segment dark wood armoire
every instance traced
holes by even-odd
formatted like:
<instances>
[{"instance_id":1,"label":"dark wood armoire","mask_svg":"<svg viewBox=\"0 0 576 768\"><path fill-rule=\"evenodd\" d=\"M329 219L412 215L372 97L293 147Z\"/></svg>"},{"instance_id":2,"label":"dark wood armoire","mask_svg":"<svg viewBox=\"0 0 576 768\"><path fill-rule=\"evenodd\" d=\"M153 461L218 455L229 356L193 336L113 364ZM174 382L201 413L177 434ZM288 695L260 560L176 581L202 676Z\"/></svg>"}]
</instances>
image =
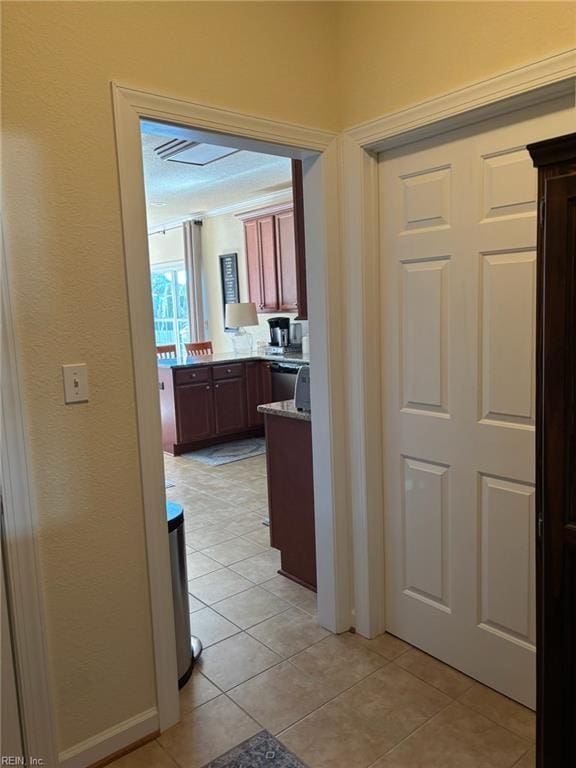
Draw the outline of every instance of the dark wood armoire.
<instances>
[{"instance_id":1,"label":"dark wood armoire","mask_svg":"<svg viewBox=\"0 0 576 768\"><path fill-rule=\"evenodd\" d=\"M576 133L533 144L528 148L539 174L539 197L537 305L537 401L536 454L537 542L538 690L537 695L538 721L537 768L565 768L576 765Z\"/></svg>"}]
</instances>

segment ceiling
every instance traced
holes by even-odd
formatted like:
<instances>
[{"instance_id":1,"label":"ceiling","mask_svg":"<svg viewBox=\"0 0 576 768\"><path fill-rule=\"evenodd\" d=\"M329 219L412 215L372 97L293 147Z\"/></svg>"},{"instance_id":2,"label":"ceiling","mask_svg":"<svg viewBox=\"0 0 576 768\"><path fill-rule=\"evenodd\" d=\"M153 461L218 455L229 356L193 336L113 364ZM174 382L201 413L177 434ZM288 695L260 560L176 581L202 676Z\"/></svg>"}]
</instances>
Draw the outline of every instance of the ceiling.
<instances>
[{"instance_id":1,"label":"ceiling","mask_svg":"<svg viewBox=\"0 0 576 768\"><path fill-rule=\"evenodd\" d=\"M181 219L192 213L197 214L276 192L291 185L291 162L289 158L267 155L243 150L204 166L196 166L162 160L153 150L167 140L161 136L142 133L143 158L148 222L149 229Z\"/></svg>"}]
</instances>

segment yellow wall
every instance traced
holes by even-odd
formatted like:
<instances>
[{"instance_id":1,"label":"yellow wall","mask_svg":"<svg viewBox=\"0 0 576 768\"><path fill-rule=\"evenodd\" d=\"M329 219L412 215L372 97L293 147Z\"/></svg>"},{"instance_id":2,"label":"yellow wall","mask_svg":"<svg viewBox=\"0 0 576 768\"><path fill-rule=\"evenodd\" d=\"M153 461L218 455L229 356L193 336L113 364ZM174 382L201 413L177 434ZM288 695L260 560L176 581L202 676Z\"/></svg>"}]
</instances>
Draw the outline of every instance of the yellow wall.
<instances>
[{"instance_id":1,"label":"yellow wall","mask_svg":"<svg viewBox=\"0 0 576 768\"><path fill-rule=\"evenodd\" d=\"M576 46L576 2L344 2L337 5L338 18L340 123L346 127L380 116L563 50Z\"/></svg>"},{"instance_id":2,"label":"yellow wall","mask_svg":"<svg viewBox=\"0 0 576 768\"><path fill-rule=\"evenodd\" d=\"M50 657L60 750L71 746L154 705L153 665L133 390L110 89L111 80L196 101L327 129L364 120L573 44L574 14L565 4L397 4L130 2L9 2L3 7L3 173L7 245L30 443L31 470L39 517L41 566L44 580ZM61 363L82 361L89 364L91 403L68 408L62 405Z\"/></svg>"},{"instance_id":3,"label":"yellow wall","mask_svg":"<svg viewBox=\"0 0 576 768\"><path fill-rule=\"evenodd\" d=\"M148 593L128 323L110 87L113 80L202 102L300 123L329 127L336 125L333 12L324 4L141 2L7 2L3 15L3 68L4 170L8 250L30 439L31 460L38 511L52 678L54 682L59 749L65 749L155 705ZM67 408L62 403L61 363L87 361L91 393L91 403Z\"/></svg>"}]
</instances>

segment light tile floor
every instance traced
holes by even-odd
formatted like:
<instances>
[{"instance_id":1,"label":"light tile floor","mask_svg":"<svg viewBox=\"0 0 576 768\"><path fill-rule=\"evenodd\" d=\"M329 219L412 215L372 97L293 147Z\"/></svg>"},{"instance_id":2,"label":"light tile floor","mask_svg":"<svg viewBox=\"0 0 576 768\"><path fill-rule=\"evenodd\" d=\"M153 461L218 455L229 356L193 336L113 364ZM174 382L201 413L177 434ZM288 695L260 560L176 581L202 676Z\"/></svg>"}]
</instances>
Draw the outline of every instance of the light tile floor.
<instances>
[{"instance_id":1,"label":"light tile floor","mask_svg":"<svg viewBox=\"0 0 576 768\"><path fill-rule=\"evenodd\" d=\"M113 763L118 768L199 768L265 727L312 768L534 768L535 714L389 634L370 640L351 633L336 636L317 626L315 594L277 574L280 553L270 548L268 529L261 524L267 513L266 467L264 455L216 468L166 456L166 475L175 485L166 494L185 506L191 619L192 631L201 638L206 649L189 682L180 693L182 721L153 742Z\"/></svg>"}]
</instances>

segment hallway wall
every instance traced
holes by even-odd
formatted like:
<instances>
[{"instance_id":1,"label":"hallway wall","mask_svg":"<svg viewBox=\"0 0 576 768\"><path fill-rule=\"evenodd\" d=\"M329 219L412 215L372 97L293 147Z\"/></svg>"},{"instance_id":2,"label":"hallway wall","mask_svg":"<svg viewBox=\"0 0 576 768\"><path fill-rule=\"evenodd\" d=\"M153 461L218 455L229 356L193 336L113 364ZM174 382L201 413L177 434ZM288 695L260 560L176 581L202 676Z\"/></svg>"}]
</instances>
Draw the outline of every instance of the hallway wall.
<instances>
[{"instance_id":1,"label":"hallway wall","mask_svg":"<svg viewBox=\"0 0 576 768\"><path fill-rule=\"evenodd\" d=\"M155 705L154 673L136 422L110 81L243 112L329 129L367 119L574 44L574 7L564 3L390 3L18 2L3 3L2 35L3 179L5 229L30 450L30 465L39 523L39 541L59 748L65 750ZM91 401L87 404L66 408L62 401L61 364L82 361L89 363Z\"/></svg>"},{"instance_id":2,"label":"hallway wall","mask_svg":"<svg viewBox=\"0 0 576 768\"><path fill-rule=\"evenodd\" d=\"M576 46L576 2L344 2L337 4L338 26L340 125L346 127L370 120L550 55Z\"/></svg>"},{"instance_id":3,"label":"hallway wall","mask_svg":"<svg viewBox=\"0 0 576 768\"><path fill-rule=\"evenodd\" d=\"M333 9L322 3L48 2L3 4L2 71L4 186L6 236L28 430L31 466L40 532L39 540L59 747L62 751L156 705L142 500L136 437L136 422L110 81L287 121L330 128L336 126L335 42ZM73 407L63 406L61 364L82 361L88 363L91 402Z\"/></svg>"}]
</instances>

